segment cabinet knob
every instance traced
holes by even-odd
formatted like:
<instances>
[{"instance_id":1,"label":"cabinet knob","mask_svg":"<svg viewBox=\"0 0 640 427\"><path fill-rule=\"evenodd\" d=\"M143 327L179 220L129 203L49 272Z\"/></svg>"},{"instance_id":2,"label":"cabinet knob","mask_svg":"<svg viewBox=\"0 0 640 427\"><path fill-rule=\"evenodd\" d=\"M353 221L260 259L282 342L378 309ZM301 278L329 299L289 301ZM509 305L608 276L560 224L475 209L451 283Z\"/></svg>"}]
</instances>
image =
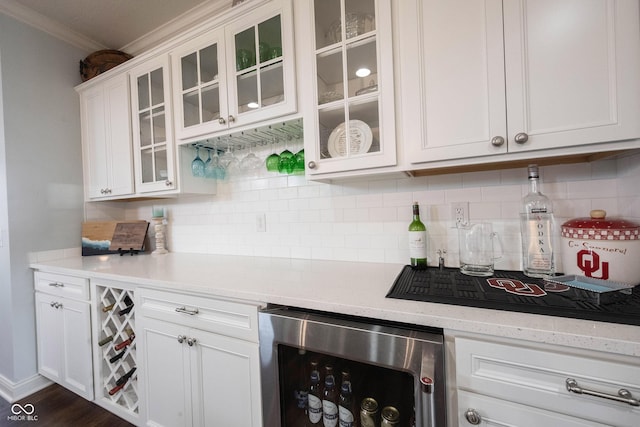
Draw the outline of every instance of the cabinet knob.
<instances>
[{"instance_id":1,"label":"cabinet knob","mask_svg":"<svg viewBox=\"0 0 640 427\"><path fill-rule=\"evenodd\" d=\"M235 117L233 115L229 115L228 120L229 123L234 123L235 121Z\"/></svg>"},{"instance_id":2,"label":"cabinet knob","mask_svg":"<svg viewBox=\"0 0 640 427\"><path fill-rule=\"evenodd\" d=\"M498 147L503 145L505 141L504 137L500 136L496 136L491 139L491 144L494 146Z\"/></svg>"},{"instance_id":3,"label":"cabinet knob","mask_svg":"<svg viewBox=\"0 0 640 427\"><path fill-rule=\"evenodd\" d=\"M186 337L184 335L180 335L177 337L177 341L182 344L184 341Z\"/></svg>"},{"instance_id":4,"label":"cabinet knob","mask_svg":"<svg viewBox=\"0 0 640 427\"><path fill-rule=\"evenodd\" d=\"M528 140L528 134L523 132L517 134L516 135L514 139L517 144L523 144L527 142Z\"/></svg>"},{"instance_id":5,"label":"cabinet knob","mask_svg":"<svg viewBox=\"0 0 640 427\"><path fill-rule=\"evenodd\" d=\"M473 425L477 425L481 423L481 417L479 413L474 409L469 408L465 413L465 417L469 423Z\"/></svg>"},{"instance_id":6,"label":"cabinet knob","mask_svg":"<svg viewBox=\"0 0 640 427\"><path fill-rule=\"evenodd\" d=\"M169 187L173 185L172 181L168 180L165 181L165 186Z\"/></svg>"},{"instance_id":7,"label":"cabinet knob","mask_svg":"<svg viewBox=\"0 0 640 427\"><path fill-rule=\"evenodd\" d=\"M106 191L103 187L100 191L101 194L105 194L106 192Z\"/></svg>"},{"instance_id":8,"label":"cabinet knob","mask_svg":"<svg viewBox=\"0 0 640 427\"><path fill-rule=\"evenodd\" d=\"M221 116L218 120L219 124L223 125L226 124L226 120L222 117Z\"/></svg>"},{"instance_id":9,"label":"cabinet knob","mask_svg":"<svg viewBox=\"0 0 640 427\"><path fill-rule=\"evenodd\" d=\"M309 169L315 169L316 167L317 166L315 161L309 161L307 165Z\"/></svg>"},{"instance_id":10,"label":"cabinet knob","mask_svg":"<svg viewBox=\"0 0 640 427\"><path fill-rule=\"evenodd\" d=\"M197 340L194 338L189 338L187 339L187 343L190 347L191 346L195 345Z\"/></svg>"}]
</instances>

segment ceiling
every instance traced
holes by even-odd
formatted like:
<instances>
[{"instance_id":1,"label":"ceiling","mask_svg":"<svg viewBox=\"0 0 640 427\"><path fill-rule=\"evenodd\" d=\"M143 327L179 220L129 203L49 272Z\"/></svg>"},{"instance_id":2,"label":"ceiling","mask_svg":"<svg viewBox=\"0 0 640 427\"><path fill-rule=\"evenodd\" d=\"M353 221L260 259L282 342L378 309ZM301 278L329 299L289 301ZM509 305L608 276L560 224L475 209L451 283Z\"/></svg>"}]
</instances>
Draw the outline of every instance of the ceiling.
<instances>
[{"instance_id":1,"label":"ceiling","mask_svg":"<svg viewBox=\"0 0 640 427\"><path fill-rule=\"evenodd\" d=\"M218 11L231 6L233 0L0 0L0 11L90 51L102 49L116 49L135 54L148 47L141 39L154 39L148 36L152 33L167 32L170 26L174 32L178 25L183 28L214 11Z\"/></svg>"}]
</instances>

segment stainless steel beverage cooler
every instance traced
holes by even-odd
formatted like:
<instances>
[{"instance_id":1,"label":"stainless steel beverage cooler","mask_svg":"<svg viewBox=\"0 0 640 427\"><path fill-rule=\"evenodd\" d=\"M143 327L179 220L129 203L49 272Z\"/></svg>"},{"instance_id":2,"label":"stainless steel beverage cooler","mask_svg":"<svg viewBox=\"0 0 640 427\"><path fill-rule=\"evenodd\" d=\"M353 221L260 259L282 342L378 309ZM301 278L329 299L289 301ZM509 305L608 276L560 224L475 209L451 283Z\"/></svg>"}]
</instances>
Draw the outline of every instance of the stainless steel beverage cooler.
<instances>
[{"instance_id":1,"label":"stainless steel beverage cooler","mask_svg":"<svg viewBox=\"0 0 640 427\"><path fill-rule=\"evenodd\" d=\"M298 403L300 390L308 386L309 365L312 360L318 364L323 381L323 366L332 365L336 374L336 385L340 391L340 372L348 371L351 378L354 421L353 426L360 426L360 411L363 400L372 398L378 403L377 426L384 407L393 407L400 415L398 426L440 427L446 425L445 377L443 336L441 330L369 319L280 307L269 307L259 313L260 348L264 426L271 427L323 426L322 420L317 424L310 424L306 408Z\"/></svg>"}]
</instances>

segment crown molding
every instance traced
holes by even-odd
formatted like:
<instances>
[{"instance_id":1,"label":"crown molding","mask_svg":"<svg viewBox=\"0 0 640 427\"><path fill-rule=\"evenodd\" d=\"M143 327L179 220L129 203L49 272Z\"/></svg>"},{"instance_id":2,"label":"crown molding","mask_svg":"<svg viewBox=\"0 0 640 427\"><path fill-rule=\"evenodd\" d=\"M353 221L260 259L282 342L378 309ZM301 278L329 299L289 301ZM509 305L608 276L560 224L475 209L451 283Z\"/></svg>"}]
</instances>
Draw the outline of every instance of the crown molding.
<instances>
[{"instance_id":1,"label":"crown molding","mask_svg":"<svg viewBox=\"0 0 640 427\"><path fill-rule=\"evenodd\" d=\"M191 9L163 25L153 30L134 41L118 49L135 56L170 39L181 32L231 8L231 2L227 0L210 0ZM0 5L0 12L51 35L81 49L91 52L108 48L100 43L72 30L52 19L20 4L17 0L1 0Z\"/></svg>"},{"instance_id":2,"label":"crown molding","mask_svg":"<svg viewBox=\"0 0 640 427\"><path fill-rule=\"evenodd\" d=\"M120 49L135 56L149 49L159 45L187 29L196 26L209 19L227 10L231 9L231 2L227 0L210 0L211 1L198 5L163 25L142 36L136 40L124 46Z\"/></svg>"},{"instance_id":3,"label":"crown molding","mask_svg":"<svg viewBox=\"0 0 640 427\"><path fill-rule=\"evenodd\" d=\"M91 52L107 48L107 47L79 33L73 31L59 23L41 14L21 5L15 0L4 0L0 2L0 12L1 12L15 19L40 30L81 49Z\"/></svg>"}]
</instances>

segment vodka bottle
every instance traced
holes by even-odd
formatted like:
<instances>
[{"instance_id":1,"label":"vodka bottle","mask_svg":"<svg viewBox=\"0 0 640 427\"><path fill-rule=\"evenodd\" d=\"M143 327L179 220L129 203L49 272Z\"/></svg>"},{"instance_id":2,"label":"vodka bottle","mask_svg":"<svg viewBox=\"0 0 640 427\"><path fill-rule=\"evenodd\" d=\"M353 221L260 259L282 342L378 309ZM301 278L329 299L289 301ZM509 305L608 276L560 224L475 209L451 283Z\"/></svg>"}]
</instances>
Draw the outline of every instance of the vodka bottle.
<instances>
[{"instance_id":1,"label":"vodka bottle","mask_svg":"<svg viewBox=\"0 0 640 427\"><path fill-rule=\"evenodd\" d=\"M553 213L552 204L548 197L540 192L538 169L537 165L529 165L528 169L529 185L529 193L523 198L522 211L520 216L523 258L523 273L530 277L544 277L554 274L553 231Z\"/></svg>"},{"instance_id":2,"label":"vodka bottle","mask_svg":"<svg viewBox=\"0 0 640 427\"><path fill-rule=\"evenodd\" d=\"M336 388L334 375L332 366L325 366L325 386L323 392L322 408L323 414L323 423L324 427L336 427L338 424L338 392Z\"/></svg>"},{"instance_id":3,"label":"vodka bottle","mask_svg":"<svg viewBox=\"0 0 640 427\"><path fill-rule=\"evenodd\" d=\"M318 368L318 362L312 361L310 364L310 385L308 393L308 417L311 425L321 425L323 415L322 402L322 396L320 382L320 374Z\"/></svg>"},{"instance_id":4,"label":"vodka bottle","mask_svg":"<svg viewBox=\"0 0 640 427\"><path fill-rule=\"evenodd\" d=\"M417 202L414 202L413 207L413 219L408 228L409 236L409 242L410 264L413 268L423 269L427 267L426 226L420 221L419 206Z\"/></svg>"}]
</instances>

